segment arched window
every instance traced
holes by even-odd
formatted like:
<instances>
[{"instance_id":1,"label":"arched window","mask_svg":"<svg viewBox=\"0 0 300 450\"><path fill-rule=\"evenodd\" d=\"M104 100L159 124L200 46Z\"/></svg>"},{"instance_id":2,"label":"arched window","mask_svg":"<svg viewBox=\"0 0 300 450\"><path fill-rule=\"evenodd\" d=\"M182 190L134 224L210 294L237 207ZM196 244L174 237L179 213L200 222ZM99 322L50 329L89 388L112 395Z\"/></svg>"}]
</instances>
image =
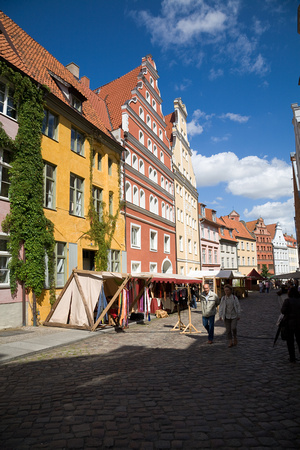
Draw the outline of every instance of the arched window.
<instances>
[{"instance_id":1,"label":"arched window","mask_svg":"<svg viewBox=\"0 0 300 450\"><path fill-rule=\"evenodd\" d=\"M148 144L147 142L148 150L152 152L152 143L150 139L148 139Z\"/></svg>"},{"instance_id":2,"label":"arched window","mask_svg":"<svg viewBox=\"0 0 300 450\"><path fill-rule=\"evenodd\" d=\"M157 158L157 147L158 146L154 145L153 149L153 153Z\"/></svg>"},{"instance_id":3,"label":"arched window","mask_svg":"<svg viewBox=\"0 0 300 450\"><path fill-rule=\"evenodd\" d=\"M144 174L145 172L144 164L143 160L140 159L139 164L139 169L140 173Z\"/></svg>"},{"instance_id":4,"label":"arched window","mask_svg":"<svg viewBox=\"0 0 300 450\"><path fill-rule=\"evenodd\" d=\"M164 187L164 178L165 177L161 176L161 186Z\"/></svg>"},{"instance_id":5,"label":"arched window","mask_svg":"<svg viewBox=\"0 0 300 450\"><path fill-rule=\"evenodd\" d=\"M154 205L154 199L153 195L150 195L149 204L149 208L150 212L155 212L153 211Z\"/></svg>"},{"instance_id":6,"label":"arched window","mask_svg":"<svg viewBox=\"0 0 300 450\"><path fill-rule=\"evenodd\" d=\"M165 218L165 204L166 203L162 202L162 217Z\"/></svg>"},{"instance_id":7,"label":"arched window","mask_svg":"<svg viewBox=\"0 0 300 450\"><path fill-rule=\"evenodd\" d=\"M142 131L140 129L139 134L139 142L144 145L144 135Z\"/></svg>"},{"instance_id":8,"label":"arched window","mask_svg":"<svg viewBox=\"0 0 300 450\"><path fill-rule=\"evenodd\" d=\"M170 220L173 221L174 221L173 213L173 209L174 208L170 207Z\"/></svg>"},{"instance_id":9,"label":"arched window","mask_svg":"<svg viewBox=\"0 0 300 450\"><path fill-rule=\"evenodd\" d=\"M125 185L125 197L126 201L130 202L132 201L131 198L131 184L127 181Z\"/></svg>"},{"instance_id":10,"label":"arched window","mask_svg":"<svg viewBox=\"0 0 300 450\"><path fill-rule=\"evenodd\" d=\"M150 102L150 95L148 91L146 91L146 99L149 104Z\"/></svg>"},{"instance_id":11,"label":"arched window","mask_svg":"<svg viewBox=\"0 0 300 450\"><path fill-rule=\"evenodd\" d=\"M129 150L126 150L126 154L125 161L128 165L131 165L131 154Z\"/></svg>"},{"instance_id":12,"label":"arched window","mask_svg":"<svg viewBox=\"0 0 300 450\"><path fill-rule=\"evenodd\" d=\"M153 169L150 165L149 170L149 179L151 179L152 181L153 177Z\"/></svg>"},{"instance_id":13,"label":"arched window","mask_svg":"<svg viewBox=\"0 0 300 450\"><path fill-rule=\"evenodd\" d=\"M159 137L162 141L163 137L163 134L161 129L159 129Z\"/></svg>"},{"instance_id":14,"label":"arched window","mask_svg":"<svg viewBox=\"0 0 300 450\"><path fill-rule=\"evenodd\" d=\"M138 170L138 160L137 155L133 154L132 159L132 167L137 170Z\"/></svg>"},{"instance_id":15,"label":"arched window","mask_svg":"<svg viewBox=\"0 0 300 450\"><path fill-rule=\"evenodd\" d=\"M160 159L163 164L164 162L164 155L162 151L160 153Z\"/></svg>"},{"instance_id":16,"label":"arched window","mask_svg":"<svg viewBox=\"0 0 300 450\"><path fill-rule=\"evenodd\" d=\"M141 208L145 208L145 194L143 190L140 190L140 206Z\"/></svg>"},{"instance_id":17,"label":"arched window","mask_svg":"<svg viewBox=\"0 0 300 450\"><path fill-rule=\"evenodd\" d=\"M149 128L150 127L151 129L151 119L149 115L147 115L146 120L146 122Z\"/></svg>"},{"instance_id":18,"label":"arched window","mask_svg":"<svg viewBox=\"0 0 300 450\"><path fill-rule=\"evenodd\" d=\"M142 107L140 107L139 110L139 116L143 121L144 119L144 112Z\"/></svg>"},{"instance_id":19,"label":"arched window","mask_svg":"<svg viewBox=\"0 0 300 450\"><path fill-rule=\"evenodd\" d=\"M153 122L153 131L156 135L157 133L157 126L155 122Z\"/></svg>"},{"instance_id":20,"label":"arched window","mask_svg":"<svg viewBox=\"0 0 300 450\"><path fill-rule=\"evenodd\" d=\"M170 220L168 219L170 219L169 212L169 205L166 205L166 219Z\"/></svg>"},{"instance_id":21,"label":"arched window","mask_svg":"<svg viewBox=\"0 0 300 450\"><path fill-rule=\"evenodd\" d=\"M167 192L168 190L168 182L169 181L165 180L165 188Z\"/></svg>"},{"instance_id":22,"label":"arched window","mask_svg":"<svg viewBox=\"0 0 300 450\"><path fill-rule=\"evenodd\" d=\"M152 106L155 111L156 111L156 103L154 99L152 101Z\"/></svg>"},{"instance_id":23,"label":"arched window","mask_svg":"<svg viewBox=\"0 0 300 450\"><path fill-rule=\"evenodd\" d=\"M153 212L157 214L158 214L158 199L156 198L154 198L154 211Z\"/></svg>"},{"instance_id":24,"label":"arched window","mask_svg":"<svg viewBox=\"0 0 300 450\"><path fill-rule=\"evenodd\" d=\"M153 182L154 180L157 184L157 172L155 169L153 172Z\"/></svg>"},{"instance_id":25,"label":"arched window","mask_svg":"<svg viewBox=\"0 0 300 450\"><path fill-rule=\"evenodd\" d=\"M138 190L137 186L133 186L133 203L136 205L140 204L139 203L139 199Z\"/></svg>"}]
</instances>

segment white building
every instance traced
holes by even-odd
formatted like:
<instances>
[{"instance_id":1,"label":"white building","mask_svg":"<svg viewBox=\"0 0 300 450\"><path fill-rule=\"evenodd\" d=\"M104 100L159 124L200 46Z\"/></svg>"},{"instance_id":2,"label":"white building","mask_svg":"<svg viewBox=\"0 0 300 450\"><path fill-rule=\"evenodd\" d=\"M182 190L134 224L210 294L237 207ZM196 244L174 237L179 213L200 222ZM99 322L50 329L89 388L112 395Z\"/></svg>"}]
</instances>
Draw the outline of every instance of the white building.
<instances>
[{"instance_id":1,"label":"white building","mask_svg":"<svg viewBox=\"0 0 300 450\"><path fill-rule=\"evenodd\" d=\"M267 229L270 231L272 240L274 261L275 275L279 275L283 273L289 273L289 253L287 245L280 223L275 224L267 225Z\"/></svg>"}]
</instances>

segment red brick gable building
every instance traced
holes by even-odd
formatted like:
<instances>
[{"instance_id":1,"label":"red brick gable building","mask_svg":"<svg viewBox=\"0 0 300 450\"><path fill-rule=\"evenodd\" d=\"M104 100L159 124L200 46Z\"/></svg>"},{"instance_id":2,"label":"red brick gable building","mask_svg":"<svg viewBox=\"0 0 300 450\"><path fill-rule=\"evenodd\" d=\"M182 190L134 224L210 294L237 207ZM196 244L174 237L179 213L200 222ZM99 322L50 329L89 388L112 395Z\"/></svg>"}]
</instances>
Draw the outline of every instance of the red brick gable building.
<instances>
[{"instance_id":1,"label":"red brick gable building","mask_svg":"<svg viewBox=\"0 0 300 450\"><path fill-rule=\"evenodd\" d=\"M266 265L270 274L274 274L274 263L273 252L272 239L271 234L264 222L263 217L253 221L246 222L247 229L254 234L256 238L257 260L257 268L260 273L264 264Z\"/></svg>"},{"instance_id":2,"label":"red brick gable building","mask_svg":"<svg viewBox=\"0 0 300 450\"><path fill-rule=\"evenodd\" d=\"M172 154L169 141L166 134L166 125L161 106L162 101L158 87L158 75L155 64L150 54L143 58L140 66L121 77L97 89L96 93L106 103L115 138L121 142L125 148L124 155L123 186L125 205L127 264L127 271L132 273L147 272L169 273L176 272L174 197L174 176L172 170Z\"/></svg>"}]
</instances>

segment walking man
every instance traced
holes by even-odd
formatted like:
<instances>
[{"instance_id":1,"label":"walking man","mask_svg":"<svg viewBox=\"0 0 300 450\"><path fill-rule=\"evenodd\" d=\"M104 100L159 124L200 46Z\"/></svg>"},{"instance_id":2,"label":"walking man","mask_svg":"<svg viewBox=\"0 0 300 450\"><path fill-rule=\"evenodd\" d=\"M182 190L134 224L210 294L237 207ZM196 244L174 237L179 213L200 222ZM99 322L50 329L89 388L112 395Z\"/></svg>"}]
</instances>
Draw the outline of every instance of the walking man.
<instances>
[{"instance_id":1,"label":"walking man","mask_svg":"<svg viewBox=\"0 0 300 450\"><path fill-rule=\"evenodd\" d=\"M216 308L220 302L218 297L215 293L210 290L209 284L205 283L203 287L203 291L200 296L201 305L202 311L202 317L203 325L208 333L208 344L212 344L214 337L214 324L215 320Z\"/></svg>"}]
</instances>

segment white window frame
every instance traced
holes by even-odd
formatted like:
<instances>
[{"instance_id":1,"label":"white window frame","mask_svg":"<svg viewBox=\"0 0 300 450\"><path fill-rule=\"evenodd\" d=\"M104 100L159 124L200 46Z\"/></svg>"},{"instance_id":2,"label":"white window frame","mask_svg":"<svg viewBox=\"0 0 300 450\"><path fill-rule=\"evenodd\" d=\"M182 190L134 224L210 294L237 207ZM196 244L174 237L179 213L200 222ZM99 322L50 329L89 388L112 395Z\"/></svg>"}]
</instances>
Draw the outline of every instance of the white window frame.
<instances>
[{"instance_id":1,"label":"white window frame","mask_svg":"<svg viewBox=\"0 0 300 450\"><path fill-rule=\"evenodd\" d=\"M130 234L130 236L131 248L140 249L141 249L141 226L136 224L131 223Z\"/></svg>"},{"instance_id":2,"label":"white window frame","mask_svg":"<svg viewBox=\"0 0 300 450\"><path fill-rule=\"evenodd\" d=\"M158 232L156 230L150 229L149 231L150 251L155 252L159 251L158 250Z\"/></svg>"},{"instance_id":3,"label":"white window frame","mask_svg":"<svg viewBox=\"0 0 300 450\"><path fill-rule=\"evenodd\" d=\"M164 234L164 253L166 254L170 254L170 235L166 234Z\"/></svg>"},{"instance_id":4,"label":"white window frame","mask_svg":"<svg viewBox=\"0 0 300 450\"><path fill-rule=\"evenodd\" d=\"M11 84L8 83L2 80L0 80L0 113L1 113L12 119L17 120L17 113L16 106L14 103L13 99L14 89Z\"/></svg>"},{"instance_id":5,"label":"white window frame","mask_svg":"<svg viewBox=\"0 0 300 450\"><path fill-rule=\"evenodd\" d=\"M44 208L51 209L55 209L56 205L56 166L47 162L44 162L43 177L44 175L44 195L43 204ZM51 178L51 176L47 174L49 168L53 170L53 175ZM51 187L51 189L48 188Z\"/></svg>"},{"instance_id":6,"label":"white window frame","mask_svg":"<svg viewBox=\"0 0 300 450\"><path fill-rule=\"evenodd\" d=\"M83 133L76 128L72 126L71 131L71 150L79 155L84 156L84 151L85 137Z\"/></svg>"},{"instance_id":7,"label":"white window frame","mask_svg":"<svg viewBox=\"0 0 300 450\"><path fill-rule=\"evenodd\" d=\"M69 212L72 216L73 215L80 217L84 217L84 179L72 173L70 173L70 193ZM74 180L73 186L71 186L71 185L72 177ZM80 186L76 186L78 182L80 182Z\"/></svg>"},{"instance_id":8,"label":"white window frame","mask_svg":"<svg viewBox=\"0 0 300 450\"><path fill-rule=\"evenodd\" d=\"M10 260L11 256L10 252L7 250L7 244L3 246L6 248L6 249L2 248L2 244L0 244L0 287L5 288L9 288L10 284L10 272L8 268L8 264ZM9 237L8 235L0 233L0 241L4 241L8 244ZM1 281L1 280L3 276L3 281Z\"/></svg>"},{"instance_id":9,"label":"white window frame","mask_svg":"<svg viewBox=\"0 0 300 450\"><path fill-rule=\"evenodd\" d=\"M140 273L141 271L141 261L131 261L131 273Z\"/></svg>"},{"instance_id":10,"label":"white window frame","mask_svg":"<svg viewBox=\"0 0 300 450\"><path fill-rule=\"evenodd\" d=\"M10 151L1 148L0 151L0 198L7 199L9 198L8 194L9 194L10 181L9 174L9 170L11 167L10 163L6 161L11 159L9 158L12 157L12 153Z\"/></svg>"}]
</instances>

